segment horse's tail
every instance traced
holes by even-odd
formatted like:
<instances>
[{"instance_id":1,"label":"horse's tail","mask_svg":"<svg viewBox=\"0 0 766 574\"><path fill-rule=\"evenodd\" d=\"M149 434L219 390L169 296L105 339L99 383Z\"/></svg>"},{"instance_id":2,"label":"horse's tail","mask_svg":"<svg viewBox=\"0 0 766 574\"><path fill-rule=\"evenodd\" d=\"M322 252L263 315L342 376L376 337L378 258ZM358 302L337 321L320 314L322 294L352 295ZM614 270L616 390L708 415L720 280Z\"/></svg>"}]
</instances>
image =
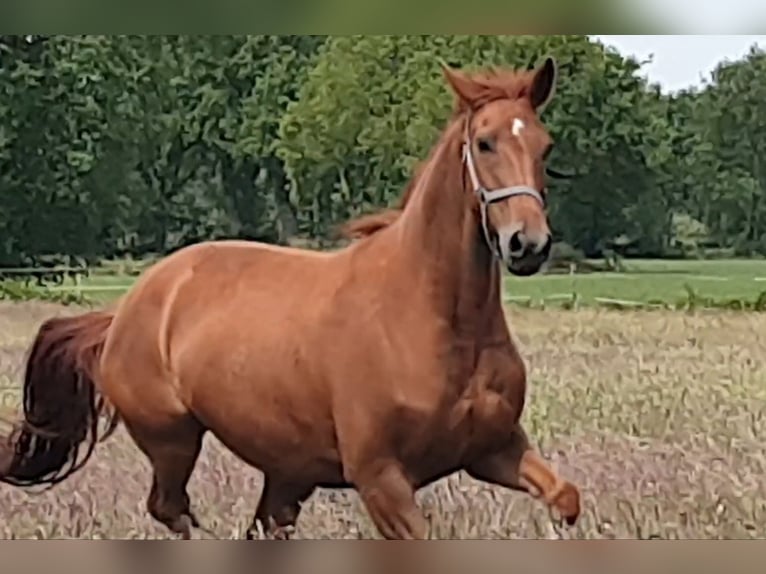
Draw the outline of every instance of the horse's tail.
<instances>
[{"instance_id":1,"label":"horse's tail","mask_svg":"<svg viewBox=\"0 0 766 574\"><path fill-rule=\"evenodd\" d=\"M30 350L26 363L23 390L23 420L15 425L13 431L0 444L0 481L16 486L53 485L62 481L81 468L91 456L97 442L106 438L114 431L119 421L116 413L96 387L99 360L114 314L107 311L96 311L73 317L53 318L44 322L39 329ZM107 427L99 432L99 420L102 415L107 419ZM81 453L83 442L87 448Z\"/></svg>"}]
</instances>

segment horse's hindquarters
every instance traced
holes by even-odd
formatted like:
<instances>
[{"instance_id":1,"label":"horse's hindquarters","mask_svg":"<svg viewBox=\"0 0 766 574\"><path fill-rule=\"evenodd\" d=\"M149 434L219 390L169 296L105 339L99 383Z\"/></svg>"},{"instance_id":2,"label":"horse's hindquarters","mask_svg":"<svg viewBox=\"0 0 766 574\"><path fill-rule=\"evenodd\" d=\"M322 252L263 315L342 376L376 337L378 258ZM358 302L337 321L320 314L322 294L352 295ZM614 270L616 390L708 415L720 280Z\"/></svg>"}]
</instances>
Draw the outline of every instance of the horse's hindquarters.
<instances>
[{"instance_id":1,"label":"horse's hindquarters","mask_svg":"<svg viewBox=\"0 0 766 574\"><path fill-rule=\"evenodd\" d=\"M105 362L106 383L120 410L138 426L152 427L159 431L190 415L240 457L259 469L317 475L317 481L336 481L340 473L327 391L315 373L323 366L311 353L311 334L316 331L317 300L325 299L322 278L335 273L338 266L328 257L237 243L230 245L223 243L211 247L197 246L169 257L141 278L119 309Z\"/></svg>"}]
</instances>

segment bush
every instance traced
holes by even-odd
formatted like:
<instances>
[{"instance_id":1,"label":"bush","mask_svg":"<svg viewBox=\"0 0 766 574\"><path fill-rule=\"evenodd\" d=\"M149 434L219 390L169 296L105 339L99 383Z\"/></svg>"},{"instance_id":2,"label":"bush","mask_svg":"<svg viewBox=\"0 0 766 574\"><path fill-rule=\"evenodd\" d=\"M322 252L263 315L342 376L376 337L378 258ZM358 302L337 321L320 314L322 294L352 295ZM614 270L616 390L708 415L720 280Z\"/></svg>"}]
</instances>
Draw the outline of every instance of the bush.
<instances>
[{"instance_id":1,"label":"bush","mask_svg":"<svg viewBox=\"0 0 766 574\"><path fill-rule=\"evenodd\" d=\"M610 252L606 255L604 263L598 263L587 259L583 251L565 242L557 242L552 246L548 269L547 273L583 273L605 271L617 271L622 269L621 259L615 254Z\"/></svg>"},{"instance_id":2,"label":"bush","mask_svg":"<svg viewBox=\"0 0 766 574\"><path fill-rule=\"evenodd\" d=\"M705 224L685 213L675 213L671 219L671 234L669 250L676 252L680 252L680 255L687 258L697 258L704 257L704 249L705 245L710 239L709 231Z\"/></svg>"},{"instance_id":3,"label":"bush","mask_svg":"<svg viewBox=\"0 0 766 574\"><path fill-rule=\"evenodd\" d=\"M71 291L56 291L28 286L18 281L5 280L0 282L0 301L11 301L15 302L34 301L45 301L67 305L89 305L91 302L84 294Z\"/></svg>"}]
</instances>

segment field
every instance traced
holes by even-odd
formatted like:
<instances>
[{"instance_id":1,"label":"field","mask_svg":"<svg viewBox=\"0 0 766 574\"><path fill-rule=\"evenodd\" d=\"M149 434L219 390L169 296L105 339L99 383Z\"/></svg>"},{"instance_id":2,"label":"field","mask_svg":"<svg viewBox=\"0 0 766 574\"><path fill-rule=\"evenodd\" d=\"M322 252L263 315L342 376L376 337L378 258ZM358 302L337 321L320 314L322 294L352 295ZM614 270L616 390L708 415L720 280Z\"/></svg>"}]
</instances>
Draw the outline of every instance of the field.
<instances>
[{"instance_id":1,"label":"field","mask_svg":"<svg viewBox=\"0 0 766 574\"><path fill-rule=\"evenodd\" d=\"M537 301L547 298L562 298L575 292L584 305L592 304L599 298L641 303L653 302L671 304L688 297L687 288L694 290L699 296L716 300L755 300L766 288L766 260L702 260L698 261L636 260L625 260L626 271L621 273L611 272L568 275L560 274L540 275L530 279L507 277L506 282L506 291L508 298Z\"/></svg>"},{"instance_id":2,"label":"field","mask_svg":"<svg viewBox=\"0 0 766 574\"><path fill-rule=\"evenodd\" d=\"M583 488L584 514L579 525L562 536L580 538L766 538L766 446L762 438L766 429L766 314L722 311L697 312L641 311L529 309L513 306L509 310L511 324L530 369L530 399L523 418L528 431L554 465ZM51 491L31 495L0 485L0 538L78 537L95 538L169 537L167 531L154 523L143 510L149 482L148 464L122 431L101 445L85 469ZM519 494L481 484L461 474L445 479L419 493L419 501L430 517L433 538L534 538L559 536L542 504ZM189 485L193 505L204 524L219 538L240 536L249 522L260 494L260 476L208 437L201 459ZM6 387L4 399L9 406L19 398L12 387L19 378L22 355L41 319L52 314L77 312L76 308L39 303L0 303L0 384ZM319 491L309 501L298 525L298 538L356 538L376 535L355 494ZM742 277L754 277L752 270L742 271Z\"/></svg>"}]
</instances>

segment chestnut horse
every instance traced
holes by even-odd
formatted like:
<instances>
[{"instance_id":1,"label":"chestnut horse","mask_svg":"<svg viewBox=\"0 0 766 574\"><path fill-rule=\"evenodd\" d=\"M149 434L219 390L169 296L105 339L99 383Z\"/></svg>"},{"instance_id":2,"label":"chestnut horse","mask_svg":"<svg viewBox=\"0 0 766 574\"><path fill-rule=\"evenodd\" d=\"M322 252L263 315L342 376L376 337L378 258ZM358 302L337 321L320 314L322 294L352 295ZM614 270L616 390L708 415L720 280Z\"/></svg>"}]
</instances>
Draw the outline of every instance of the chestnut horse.
<instances>
[{"instance_id":1,"label":"chestnut horse","mask_svg":"<svg viewBox=\"0 0 766 574\"><path fill-rule=\"evenodd\" d=\"M176 251L145 271L114 309L46 320L38 331L27 360L24 384L24 419L7 440L5 462L0 464L0 480L13 485L57 484L85 464L97 443L122 422L154 470L146 507L152 517L186 539L197 525L186 488L207 431L264 475L264 488L251 525L269 537L286 538L295 525L303 502L318 488L355 488L380 534L387 539L420 539L428 537L428 524L413 496L419 488L462 469L474 478L539 496L571 525L581 513L578 487L558 476L532 447L519 421L525 403L526 369L510 335L501 303L501 264L517 275L534 275L548 258L551 242L544 197L544 164L552 140L537 116L555 90L555 62L548 58L541 67L527 71L493 70L471 74L444 67L444 74L457 99L454 114L410 185L400 210L365 217L348 227L359 239L336 251L322 252L232 240L202 242Z\"/></svg>"}]
</instances>

